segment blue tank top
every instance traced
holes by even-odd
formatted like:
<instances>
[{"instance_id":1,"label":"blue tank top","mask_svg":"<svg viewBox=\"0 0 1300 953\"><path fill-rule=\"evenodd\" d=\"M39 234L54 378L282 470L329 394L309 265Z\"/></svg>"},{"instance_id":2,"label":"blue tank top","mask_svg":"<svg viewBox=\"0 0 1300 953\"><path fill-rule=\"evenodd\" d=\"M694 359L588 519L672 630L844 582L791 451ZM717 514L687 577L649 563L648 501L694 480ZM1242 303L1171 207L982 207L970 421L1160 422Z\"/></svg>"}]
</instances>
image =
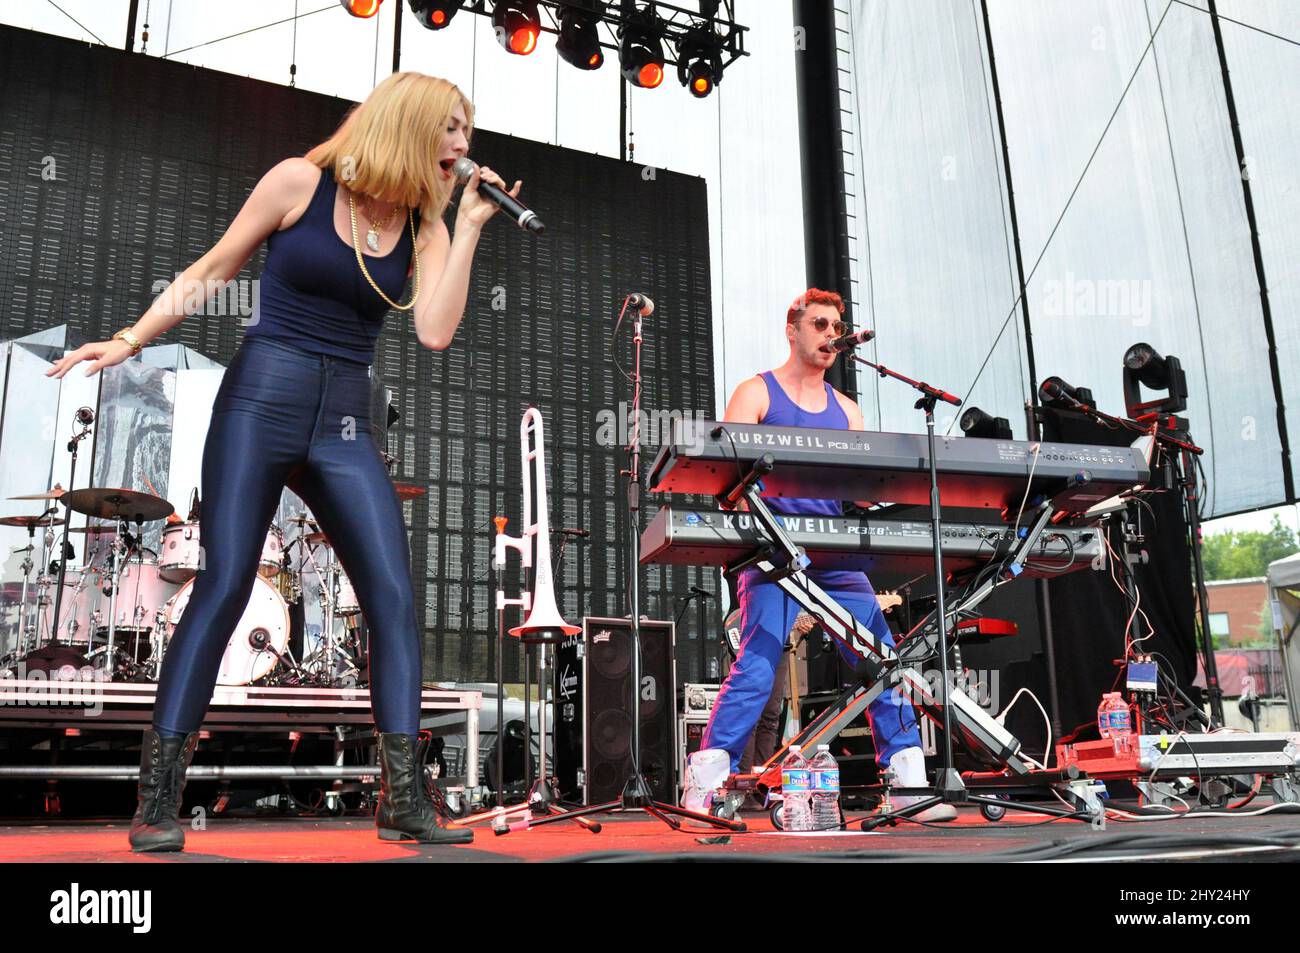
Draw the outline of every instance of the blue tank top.
<instances>
[{"instance_id":1,"label":"blue tank top","mask_svg":"<svg viewBox=\"0 0 1300 953\"><path fill-rule=\"evenodd\" d=\"M354 249L338 235L334 225L334 208L338 185L331 171L322 169L318 185L305 211L293 225L268 236L268 252L251 323L246 330L246 336L279 339L307 351L366 364L371 363L388 304L374 291L358 266ZM413 245L408 226L392 252L384 256L365 255L366 268L384 293L395 302L400 299L412 261ZM420 223L418 209L414 214L417 231Z\"/></svg>"},{"instance_id":2,"label":"blue tank top","mask_svg":"<svg viewBox=\"0 0 1300 953\"><path fill-rule=\"evenodd\" d=\"M849 421L831 386L824 383L827 402L825 409L815 413L805 410L790 399L771 371L760 374L766 385L769 397L769 408L760 422L765 425L844 430L849 429ZM798 498L764 497L764 501L773 512L788 515L810 515L841 516L843 512L842 502L837 500ZM864 572L848 570L818 570L814 566L809 568L809 576L822 587L828 590L850 590L871 594L873 590ZM765 581L756 568L743 572L738 580L739 589Z\"/></svg>"},{"instance_id":3,"label":"blue tank top","mask_svg":"<svg viewBox=\"0 0 1300 953\"><path fill-rule=\"evenodd\" d=\"M827 405L822 411L814 413L804 409L791 400L770 370L760 374L766 385L769 397L769 408L760 423L766 425L843 430L848 430L848 419L830 384L824 383ZM841 500L765 497L765 501L771 510L779 513L841 516L843 512Z\"/></svg>"}]
</instances>

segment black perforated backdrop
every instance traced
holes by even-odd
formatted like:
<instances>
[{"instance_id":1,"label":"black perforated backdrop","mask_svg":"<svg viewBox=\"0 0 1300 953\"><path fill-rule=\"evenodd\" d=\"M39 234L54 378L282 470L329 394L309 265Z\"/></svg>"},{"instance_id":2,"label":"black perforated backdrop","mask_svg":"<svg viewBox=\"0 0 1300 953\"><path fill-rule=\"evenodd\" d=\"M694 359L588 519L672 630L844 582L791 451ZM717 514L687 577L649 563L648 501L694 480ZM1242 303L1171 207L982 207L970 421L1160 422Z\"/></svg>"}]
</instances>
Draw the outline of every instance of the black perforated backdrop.
<instances>
[{"instance_id":1,"label":"black perforated backdrop","mask_svg":"<svg viewBox=\"0 0 1300 953\"><path fill-rule=\"evenodd\" d=\"M618 472L625 459L617 447L597 443L598 429L630 394L611 358L610 330L623 293L642 289L657 299L644 350L644 402L648 409L713 415L713 369L706 194L704 180L659 170L649 179L638 166L479 130L471 149L478 160L525 181L526 197L549 225L543 240L528 239L500 216L490 224L477 251L465 319L450 349L436 354L421 348L404 314L389 313L375 368L391 389L401 418L389 436L402 479L427 486L427 494L405 506L412 544L417 605L424 605L426 679L491 680L495 663L489 555L494 514L511 517L510 533L520 530L519 418L529 402L541 407L547 426L552 525L590 529L590 541L567 547L556 594L567 617L626 613L624 556L630 525ZM94 341L132 322L150 305L153 282L173 277L214 245L264 171L286 156L302 154L333 131L351 103L337 98L0 26L0 293L0 338L12 338L65 322ZM670 620L691 585L718 588L707 571L674 567L646 571L642 614ZM243 335L238 317L194 314L166 337L227 363ZM693 606L678 632L680 679L700 680L703 674ZM263 248L239 277L254 278L262 271ZM509 681L520 677L517 651L505 660ZM625 364L631 351L625 329L616 349ZM715 599L705 628L719 630Z\"/></svg>"}]
</instances>

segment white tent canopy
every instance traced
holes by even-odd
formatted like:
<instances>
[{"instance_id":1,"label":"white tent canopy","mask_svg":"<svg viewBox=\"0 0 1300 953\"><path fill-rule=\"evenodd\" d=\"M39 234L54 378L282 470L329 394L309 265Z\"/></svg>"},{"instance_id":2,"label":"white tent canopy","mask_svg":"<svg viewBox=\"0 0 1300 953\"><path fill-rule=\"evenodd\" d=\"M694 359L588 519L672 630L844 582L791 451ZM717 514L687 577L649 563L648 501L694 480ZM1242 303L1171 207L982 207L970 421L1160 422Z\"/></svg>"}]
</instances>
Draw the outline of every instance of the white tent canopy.
<instances>
[{"instance_id":1,"label":"white tent canopy","mask_svg":"<svg viewBox=\"0 0 1300 953\"><path fill-rule=\"evenodd\" d=\"M1300 629L1300 553L1272 562L1268 567L1267 578L1274 628L1279 641L1292 729L1300 729L1300 707L1295 689L1300 683L1300 640L1296 637Z\"/></svg>"}]
</instances>

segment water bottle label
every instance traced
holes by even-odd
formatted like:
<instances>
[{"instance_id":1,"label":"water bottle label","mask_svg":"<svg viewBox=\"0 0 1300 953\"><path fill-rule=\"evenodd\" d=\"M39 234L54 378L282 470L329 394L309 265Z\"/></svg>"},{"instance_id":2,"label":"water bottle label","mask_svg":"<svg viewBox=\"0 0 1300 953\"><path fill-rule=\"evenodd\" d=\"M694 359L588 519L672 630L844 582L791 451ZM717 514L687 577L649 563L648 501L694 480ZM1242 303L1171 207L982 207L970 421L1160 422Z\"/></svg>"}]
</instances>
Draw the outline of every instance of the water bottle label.
<instances>
[{"instance_id":1,"label":"water bottle label","mask_svg":"<svg viewBox=\"0 0 1300 953\"><path fill-rule=\"evenodd\" d=\"M1110 726L1113 733L1124 734L1128 732L1129 728L1129 713L1127 707L1117 707L1113 708L1110 714Z\"/></svg>"},{"instance_id":2,"label":"water bottle label","mask_svg":"<svg viewBox=\"0 0 1300 953\"><path fill-rule=\"evenodd\" d=\"M817 770L813 772L812 783L814 791L833 791L838 792L840 785L839 769L832 769L830 770Z\"/></svg>"},{"instance_id":3,"label":"water bottle label","mask_svg":"<svg viewBox=\"0 0 1300 953\"><path fill-rule=\"evenodd\" d=\"M800 791L805 792L810 790L811 786L810 772L805 769L782 769L782 790L788 792Z\"/></svg>"}]
</instances>

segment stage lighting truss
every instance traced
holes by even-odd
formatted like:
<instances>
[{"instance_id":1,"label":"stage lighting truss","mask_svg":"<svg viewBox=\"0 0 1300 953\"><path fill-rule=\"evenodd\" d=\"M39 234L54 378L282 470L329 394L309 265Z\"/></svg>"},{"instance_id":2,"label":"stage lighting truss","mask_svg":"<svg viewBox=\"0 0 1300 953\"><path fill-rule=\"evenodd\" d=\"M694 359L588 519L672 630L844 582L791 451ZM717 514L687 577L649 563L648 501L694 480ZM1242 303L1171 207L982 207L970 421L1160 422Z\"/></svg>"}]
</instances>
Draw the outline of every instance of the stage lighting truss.
<instances>
[{"instance_id":1,"label":"stage lighting truss","mask_svg":"<svg viewBox=\"0 0 1300 953\"><path fill-rule=\"evenodd\" d=\"M694 10L668 3L625 0L443 0L407 0L415 19L428 29L443 29L459 10L491 18L502 46L512 53L524 55L535 49L541 32L556 35L558 55L577 69L592 70L602 67L607 49L619 55L620 68L634 85L656 87L669 67L675 68L680 82L697 97L705 97L720 83L725 69L747 53L743 40L748 28L735 22L733 0L700 0Z\"/></svg>"}]
</instances>

